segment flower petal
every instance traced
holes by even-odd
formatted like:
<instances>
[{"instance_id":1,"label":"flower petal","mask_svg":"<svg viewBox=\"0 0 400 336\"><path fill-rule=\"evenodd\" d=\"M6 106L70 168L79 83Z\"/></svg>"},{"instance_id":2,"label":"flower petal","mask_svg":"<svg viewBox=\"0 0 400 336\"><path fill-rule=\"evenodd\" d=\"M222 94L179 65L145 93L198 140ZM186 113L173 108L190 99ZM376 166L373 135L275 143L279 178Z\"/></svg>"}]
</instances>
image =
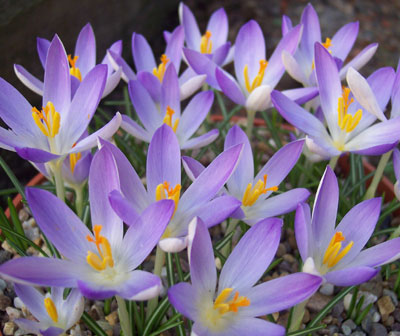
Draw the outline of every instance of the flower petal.
<instances>
[{"instance_id":1,"label":"flower petal","mask_svg":"<svg viewBox=\"0 0 400 336\"><path fill-rule=\"evenodd\" d=\"M330 50L333 55L343 61L345 61L349 53L353 46L358 34L359 28L359 22L350 22L339 29L332 38L331 43Z\"/></svg>"},{"instance_id":2,"label":"flower petal","mask_svg":"<svg viewBox=\"0 0 400 336\"><path fill-rule=\"evenodd\" d=\"M146 71L141 71L137 74L137 78L146 90L147 90L154 102L159 103L160 103L161 99L161 84L158 78L151 73Z\"/></svg>"},{"instance_id":3,"label":"flower petal","mask_svg":"<svg viewBox=\"0 0 400 336\"><path fill-rule=\"evenodd\" d=\"M175 29L172 33L166 47L165 53L168 57L178 73L179 73L181 60L182 56L182 50L184 42L185 35L184 34L184 30L182 26L179 26L175 28Z\"/></svg>"},{"instance_id":4,"label":"flower petal","mask_svg":"<svg viewBox=\"0 0 400 336\"><path fill-rule=\"evenodd\" d=\"M112 208L115 212L121 219L125 223L130 227L140 216L138 212L137 213L137 208L134 207L131 202L124 197L118 190L114 190L109 194L109 198L110 204Z\"/></svg>"},{"instance_id":5,"label":"flower petal","mask_svg":"<svg viewBox=\"0 0 400 336\"><path fill-rule=\"evenodd\" d=\"M206 30L212 33L211 37L212 45L213 49L215 50L227 41L228 33L228 20L227 15L224 9L220 8L214 12L211 16L207 25L207 29Z\"/></svg>"},{"instance_id":6,"label":"flower petal","mask_svg":"<svg viewBox=\"0 0 400 336\"><path fill-rule=\"evenodd\" d=\"M121 67L122 68L122 72L121 76L124 81L128 82L132 80L136 80L136 75L134 71L132 69L120 55L109 49L107 51L107 56L109 61L115 70L116 70Z\"/></svg>"},{"instance_id":7,"label":"flower petal","mask_svg":"<svg viewBox=\"0 0 400 336\"><path fill-rule=\"evenodd\" d=\"M321 36L320 25L317 13L311 4L308 4L303 11L301 18L301 22L303 25L303 31L301 41L301 50L305 55L307 59L311 63L314 58L314 46L315 42L321 42Z\"/></svg>"},{"instance_id":8,"label":"flower petal","mask_svg":"<svg viewBox=\"0 0 400 336\"><path fill-rule=\"evenodd\" d=\"M299 203L296 210L294 225L295 227L295 235L298 249L303 262L303 264L311 254L310 252L312 243L313 243L311 235L312 234L311 229L311 217L310 208L308 204L304 203Z\"/></svg>"},{"instance_id":9,"label":"flower petal","mask_svg":"<svg viewBox=\"0 0 400 336\"><path fill-rule=\"evenodd\" d=\"M187 44L190 49L199 50L200 46L201 35L195 18L193 14L187 6L181 2L179 6L179 15L180 21L184 28L185 38Z\"/></svg>"},{"instance_id":10,"label":"flower petal","mask_svg":"<svg viewBox=\"0 0 400 336\"><path fill-rule=\"evenodd\" d=\"M180 82L180 97L181 101L186 99L199 89L200 89L206 80L207 76L208 75L194 75L193 77L184 82Z\"/></svg>"},{"instance_id":11,"label":"flower petal","mask_svg":"<svg viewBox=\"0 0 400 336\"><path fill-rule=\"evenodd\" d=\"M271 104L271 99L270 95L272 90L272 87L268 85L261 85L253 90L247 98L245 105L247 111L262 111L267 109Z\"/></svg>"},{"instance_id":12,"label":"flower petal","mask_svg":"<svg viewBox=\"0 0 400 336\"><path fill-rule=\"evenodd\" d=\"M127 115L123 115L122 117L121 128L128 133L142 141L149 142L151 141L151 134L140 126L128 116Z\"/></svg>"},{"instance_id":13,"label":"flower petal","mask_svg":"<svg viewBox=\"0 0 400 336\"><path fill-rule=\"evenodd\" d=\"M170 65L166 69L161 87L161 101L160 112L161 116L164 116L168 106L175 112L175 117L179 118L181 114L180 105L180 91L178 77L175 67Z\"/></svg>"},{"instance_id":14,"label":"flower petal","mask_svg":"<svg viewBox=\"0 0 400 336\"><path fill-rule=\"evenodd\" d=\"M196 291L190 283L181 282L173 286L168 289L168 298L171 303L176 310L183 315L193 321L197 320L197 317L199 313L196 303L197 301Z\"/></svg>"},{"instance_id":15,"label":"flower petal","mask_svg":"<svg viewBox=\"0 0 400 336\"><path fill-rule=\"evenodd\" d=\"M54 154L51 153L40 149L34 148L25 147L21 148L19 147L15 147L15 150L19 156L27 160L37 163L44 163L49 161L54 160L60 157L60 155Z\"/></svg>"},{"instance_id":16,"label":"flower petal","mask_svg":"<svg viewBox=\"0 0 400 336\"><path fill-rule=\"evenodd\" d=\"M182 150L189 149L195 149L200 148L209 144L215 140L218 137L219 133L218 129L214 129L200 136L190 139L180 146Z\"/></svg>"},{"instance_id":17,"label":"flower petal","mask_svg":"<svg viewBox=\"0 0 400 336\"><path fill-rule=\"evenodd\" d=\"M373 278L379 271L379 269L375 269L370 267L362 266L358 267L353 267L334 271L326 273L324 276L327 282L331 283L337 286L351 286L360 284L369 280Z\"/></svg>"},{"instance_id":18,"label":"flower petal","mask_svg":"<svg viewBox=\"0 0 400 336\"><path fill-rule=\"evenodd\" d=\"M378 43L372 43L366 47L355 57L344 66L341 68L339 74L341 79L344 79L346 75L349 68L351 67L357 70L361 68L372 58L376 51L378 47Z\"/></svg>"},{"instance_id":19,"label":"flower petal","mask_svg":"<svg viewBox=\"0 0 400 336\"><path fill-rule=\"evenodd\" d=\"M23 285L16 283L14 287L15 292L29 310L32 315L39 321L48 319L48 315L46 311L45 307L43 303L44 297L38 290L31 286Z\"/></svg>"},{"instance_id":20,"label":"flower petal","mask_svg":"<svg viewBox=\"0 0 400 336\"><path fill-rule=\"evenodd\" d=\"M42 38L37 37L37 49L39 58L44 69L46 63L47 53L51 43L50 42L49 40Z\"/></svg>"},{"instance_id":21,"label":"flower petal","mask_svg":"<svg viewBox=\"0 0 400 336\"><path fill-rule=\"evenodd\" d=\"M132 52L135 65L136 69L136 72L143 71L147 71L152 72L153 69L157 67L157 65L151 48L144 36L140 34L133 33L132 38Z\"/></svg>"},{"instance_id":22,"label":"flower petal","mask_svg":"<svg viewBox=\"0 0 400 336\"><path fill-rule=\"evenodd\" d=\"M105 87L101 98L103 98L105 97L113 91L117 86L118 85L121 78L122 72L122 67L119 67L118 69L109 76L107 77Z\"/></svg>"},{"instance_id":23,"label":"flower petal","mask_svg":"<svg viewBox=\"0 0 400 336\"><path fill-rule=\"evenodd\" d=\"M216 79L221 89L227 97L231 99L234 102L239 105L245 105L246 101L246 99L241 89L235 79L229 74L223 70L219 68L216 68Z\"/></svg>"},{"instance_id":24,"label":"flower petal","mask_svg":"<svg viewBox=\"0 0 400 336\"><path fill-rule=\"evenodd\" d=\"M15 74L22 83L34 92L39 95L43 95L43 82L41 81L31 74L23 67L21 65L15 64L14 67Z\"/></svg>"},{"instance_id":25,"label":"flower petal","mask_svg":"<svg viewBox=\"0 0 400 336\"><path fill-rule=\"evenodd\" d=\"M96 45L94 33L90 23L88 23L83 27L78 36L75 48L75 55L72 56L78 56L76 63L77 68L79 68L81 72L83 79L89 71L96 65Z\"/></svg>"}]
</instances>

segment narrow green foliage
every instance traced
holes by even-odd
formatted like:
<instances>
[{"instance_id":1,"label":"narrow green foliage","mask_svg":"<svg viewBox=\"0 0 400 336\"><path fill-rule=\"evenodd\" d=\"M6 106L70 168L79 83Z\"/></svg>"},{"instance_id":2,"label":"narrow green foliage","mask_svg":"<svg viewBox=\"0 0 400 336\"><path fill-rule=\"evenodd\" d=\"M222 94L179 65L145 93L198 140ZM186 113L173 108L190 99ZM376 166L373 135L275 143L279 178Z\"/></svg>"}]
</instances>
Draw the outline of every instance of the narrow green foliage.
<instances>
[{"instance_id":1,"label":"narrow green foliage","mask_svg":"<svg viewBox=\"0 0 400 336\"><path fill-rule=\"evenodd\" d=\"M93 320L87 312L84 312L81 319L83 319L82 320L88 328L98 336L107 336L107 335L103 329Z\"/></svg>"}]
</instances>

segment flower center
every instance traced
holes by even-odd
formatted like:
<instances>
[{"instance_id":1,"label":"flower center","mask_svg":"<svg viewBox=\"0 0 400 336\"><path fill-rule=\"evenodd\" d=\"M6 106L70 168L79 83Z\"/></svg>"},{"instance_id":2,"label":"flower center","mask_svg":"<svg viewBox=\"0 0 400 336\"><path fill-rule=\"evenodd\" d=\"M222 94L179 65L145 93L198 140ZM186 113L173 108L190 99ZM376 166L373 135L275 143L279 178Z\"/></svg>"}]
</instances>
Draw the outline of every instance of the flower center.
<instances>
[{"instance_id":1,"label":"flower center","mask_svg":"<svg viewBox=\"0 0 400 336\"><path fill-rule=\"evenodd\" d=\"M323 260L323 264L327 266L329 268L333 267L349 252L352 247L354 243L353 241L349 242L346 247L342 250L342 243L345 239L345 238L342 233L343 232L337 231L333 236L325 252Z\"/></svg>"},{"instance_id":2,"label":"flower center","mask_svg":"<svg viewBox=\"0 0 400 336\"><path fill-rule=\"evenodd\" d=\"M165 199L169 199L174 201L175 204L174 215L179 203L180 196L181 186L182 185L178 184L173 188L169 186L171 185L166 181L163 183L158 185L156 189L156 199L157 201Z\"/></svg>"},{"instance_id":3,"label":"flower center","mask_svg":"<svg viewBox=\"0 0 400 336\"><path fill-rule=\"evenodd\" d=\"M81 153L79 152L77 153L71 153L70 156L70 169L73 174L74 172L74 170L77 163L81 158Z\"/></svg>"},{"instance_id":4,"label":"flower center","mask_svg":"<svg viewBox=\"0 0 400 336\"><path fill-rule=\"evenodd\" d=\"M342 96L338 98L338 124L340 128L344 131L348 133L354 130L360 121L362 116L362 110L358 109L354 116L348 113L348 109L350 105L354 102L354 98L349 99L350 92L349 88L344 87L343 90Z\"/></svg>"},{"instance_id":5,"label":"flower center","mask_svg":"<svg viewBox=\"0 0 400 336\"><path fill-rule=\"evenodd\" d=\"M264 60L260 60L259 63L260 64L258 73L257 74L253 80L251 84L250 83L248 72L248 65L246 64L244 68L244 74L245 84L246 88L249 93L251 92L256 88L260 86L264 77L265 71L267 67L268 63L268 61Z\"/></svg>"},{"instance_id":6,"label":"flower center","mask_svg":"<svg viewBox=\"0 0 400 336\"><path fill-rule=\"evenodd\" d=\"M68 60L70 64L71 68L70 69L70 74L75 77L80 81L82 81L82 76L80 71L79 68L76 67L76 61L78 60L79 56L74 56L72 59L71 54L68 55Z\"/></svg>"},{"instance_id":7,"label":"flower center","mask_svg":"<svg viewBox=\"0 0 400 336\"><path fill-rule=\"evenodd\" d=\"M161 62L158 67L153 69L153 74L158 78L160 82L162 82L164 77L165 72L167 63L170 61L167 56L168 55L163 54L160 59L161 61Z\"/></svg>"},{"instance_id":8,"label":"flower center","mask_svg":"<svg viewBox=\"0 0 400 336\"><path fill-rule=\"evenodd\" d=\"M94 239L89 235L86 236L86 239L90 242L94 243L97 247L98 255L88 250L87 259L87 263L94 269L98 271L102 271L106 269L108 265L111 269L114 265L110 243L109 243L108 239L101 235L100 234L102 227L101 225L95 225L93 230L95 235Z\"/></svg>"},{"instance_id":9,"label":"flower center","mask_svg":"<svg viewBox=\"0 0 400 336\"><path fill-rule=\"evenodd\" d=\"M203 53L211 54L212 50L212 43L211 38L212 34L211 32L207 30L205 34L201 37L200 44L200 52Z\"/></svg>"},{"instance_id":10,"label":"flower center","mask_svg":"<svg viewBox=\"0 0 400 336\"><path fill-rule=\"evenodd\" d=\"M329 49L332 45L332 41L331 39L327 37L324 43L322 43L322 47L323 46L327 49Z\"/></svg>"},{"instance_id":11,"label":"flower center","mask_svg":"<svg viewBox=\"0 0 400 336\"><path fill-rule=\"evenodd\" d=\"M227 314L225 313L232 312L237 313L240 306L241 307L245 307L250 305L250 301L247 297L243 296L239 296L239 292L236 292L231 300L227 301L233 291L233 288L225 288L217 297L214 302L213 308L218 311L220 315Z\"/></svg>"},{"instance_id":12,"label":"flower center","mask_svg":"<svg viewBox=\"0 0 400 336\"><path fill-rule=\"evenodd\" d=\"M50 138L54 138L54 136L58 134L60 126L60 115L55 109L53 103L49 101L45 107L44 106L40 112L36 107L32 107L32 116L36 124L44 135Z\"/></svg>"},{"instance_id":13,"label":"flower center","mask_svg":"<svg viewBox=\"0 0 400 336\"><path fill-rule=\"evenodd\" d=\"M44 305L47 312L47 313L53 321L55 323L59 322L58 321L58 315L57 310L53 301L50 297L48 297L44 299Z\"/></svg>"},{"instance_id":14,"label":"flower center","mask_svg":"<svg viewBox=\"0 0 400 336\"><path fill-rule=\"evenodd\" d=\"M267 180L267 174L263 175L263 180L259 180L253 188L252 183L249 183L244 193L242 201L242 205L245 206L252 206L258 199L261 194L265 194L268 191L276 191L278 190L278 186L274 186L272 187L266 188Z\"/></svg>"},{"instance_id":15,"label":"flower center","mask_svg":"<svg viewBox=\"0 0 400 336\"><path fill-rule=\"evenodd\" d=\"M175 113L173 109L168 106L167 106L166 110L166 114L163 120L163 124L164 123L171 127L176 134L176 132L179 122L179 118L176 119L174 123L172 123L172 118L174 113Z\"/></svg>"}]
</instances>

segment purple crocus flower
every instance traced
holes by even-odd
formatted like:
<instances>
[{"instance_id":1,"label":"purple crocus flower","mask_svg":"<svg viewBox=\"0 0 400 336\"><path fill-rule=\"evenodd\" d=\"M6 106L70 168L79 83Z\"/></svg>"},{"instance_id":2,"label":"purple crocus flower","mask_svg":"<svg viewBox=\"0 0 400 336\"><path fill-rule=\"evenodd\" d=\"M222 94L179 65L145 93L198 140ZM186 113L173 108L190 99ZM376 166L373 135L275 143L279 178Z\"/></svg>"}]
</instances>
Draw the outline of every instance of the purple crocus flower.
<instances>
[{"instance_id":1,"label":"purple crocus flower","mask_svg":"<svg viewBox=\"0 0 400 336\"><path fill-rule=\"evenodd\" d=\"M381 199L375 198L364 201L353 207L343 218L336 227L336 219L338 207L339 193L337 179L332 169L328 166L321 181L317 192L312 215L307 204L299 204L295 215L295 234L300 254L304 263L303 271L322 276L324 280L335 285L342 286L356 285L369 280L376 275L379 271L376 267L393 261L400 256L400 238L393 239L361 251L368 241L374 231L380 213Z\"/></svg>"},{"instance_id":2,"label":"purple crocus flower","mask_svg":"<svg viewBox=\"0 0 400 336\"><path fill-rule=\"evenodd\" d=\"M63 162L62 171L63 180L71 185L77 186L81 186L85 184L89 176L89 172L91 163L93 158L93 156L89 150L79 153L73 153L68 156Z\"/></svg>"},{"instance_id":3,"label":"purple crocus flower","mask_svg":"<svg viewBox=\"0 0 400 336\"><path fill-rule=\"evenodd\" d=\"M141 83L139 80L129 81L129 91L131 99L139 118L143 124L144 128L139 125L125 114L122 118L122 122L121 126L125 131L143 141L150 142L155 132L161 125L166 124L176 133L181 149L191 149L203 147L216 139L219 133L216 128L198 137L191 138L202 123L206 117L213 103L214 95L212 91L203 91L194 96L181 115L179 82L175 68L170 66L165 72L163 82L161 86L161 101L159 105L152 99L151 95Z\"/></svg>"},{"instance_id":4,"label":"purple crocus flower","mask_svg":"<svg viewBox=\"0 0 400 336\"><path fill-rule=\"evenodd\" d=\"M96 154L92 162L89 179L89 196L93 233L87 227L70 209L67 205L46 190L27 188L26 195L28 203L41 230L65 259L34 257L23 257L12 260L0 266L0 274L3 278L17 283L47 286L78 288L85 297L96 299L104 299L115 295L132 300L145 300L157 296L161 288L161 281L156 275L136 269L151 252L161 237L174 211L174 202L170 200L162 200L147 207L135 220L124 235L123 223L110 206L108 196L112 190L120 190L120 181L114 157L107 147L103 147Z\"/></svg>"},{"instance_id":5,"label":"purple crocus flower","mask_svg":"<svg viewBox=\"0 0 400 336\"><path fill-rule=\"evenodd\" d=\"M308 4L304 9L301 18L301 22L303 29L301 40L298 48L294 56L287 52L282 52L283 62L287 71L293 78L301 83L306 87L316 86L314 55L314 46L315 42L322 43L320 26L318 16L312 5ZM330 52L340 70L339 75L340 79L344 79L349 68L351 67L358 69L365 65L372 57L377 50L378 44L374 43L367 46L355 57L344 66L342 66L354 44L358 34L359 26L359 22L351 22L342 27L333 35L332 39L328 38L322 45ZM292 29L292 21L286 16L284 16L282 27L282 31L284 36Z\"/></svg>"},{"instance_id":6,"label":"purple crocus flower","mask_svg":"<svg viewBox=\"0 0 400 336\"><path fill-rule=\"evenodd\" d=\"M296 163L303 149L304 140L298 140L286 145L273 155L254 178L254 161L250 143L246 135L239 126L235 125L229 131L225 139L225 149L238 144L243 144L243 150L241 158L235 171L227 182L227 189L220 192L231 195L241 202L241 208L237 210L233 216L246 222L247 224L252 225L262 219L279 215L295 210L298 203L305 202L310 193L307 189L297 188L272 197L270 197L272 193L278 190L278 186L288 174ZM205 169L202 165L194 159L187 157L183 157L184 166L189 175L195 179Z\"/></svg>"},{"instance_id":7,"label":"purple crocus flower","mask_svg":"<svg viewBox=\"0 0 400 336\"><path fill-rule=\"evenodd\" d=\"M388 121L382 112L389 100L395 75L392 68L382 68L371 75L368 81L376 96L375 105L362 109L363 100L353 101L360 96L358 92L364 90L366 81L360 79L360 75L354 80L348 80L350 88L342 88L336 63L328 50L319 43L315 43L315 67L320 97L322 111L328 127L329 134L322 121L277 91L271 94L274 105L285 119L306 134L311 139L308 143L309 149L326 159L337 156L345 152L351 152L368 155L380 155L390 150L400 138L398 131L400 127L400 118L397 117ZM350 68L349 75L354 74L355 70ZM377 118L382 122L372 125ZM350 92L354 93L355 98Z\"/></svg>"},{"instance_id":8,"label":"purple crocus flower","mask_svg":"<svg viewBox=\"0 0 400 336\"><path fill-rule=\"evenodd\" d=\"M156 201L164 198L173 199L175 203L175 212L159 244L162 249L167 252L178 252L186 247L189 222L196 216L200 216L208 227L218 224L227 218L240 206L240 202L233 197L227 195L216 197L217 193L227 181L235 169L241 153L243 145L239 144L227 149L213 160L210 164L184 192L181 188L181 159L179 145L176 137L170 126L164 125L155 132L149 147L147 158L146 174L147 192L139 177L126 158L115 146L105 143L104 146L108 146L113 153L119 170L119 175L125 183L121 187L122 193L116 191L110 194L110 200L114 210L129 225L144 208Z\"/></svg>"},{"instance_id":9,"label":"purple crocus flower","mask_svg":"<svg viewBox=\"0 0 400 336\"><path fill-rule=\"evenodd\" d=\"M88 22L82 29L79 34L76 42L74 54L68 56L69 65L71 77L71 94L73 96L82 81L96 65L96 43L94 33L90 24ZM42 96L44 95L44 83L40 80L28 72L25 68L20 65L15 64L14 69L17 76L26 86L34 92ZM107 72L106 81L102 97L106 96L113 91L118 84L120 80L122 69L118 67L115 72L106 54L101 63L107 65ZM37 50L43 68L46 69L46 63L47 55L51 42L43 38L37 38ZM112 44L110 48L116 55L121 55L122 49L122 41L120 40Z\"/></svg>"},{"instance_id":10,"label":"purple crocus flower","mask_svg":"<svg viewBox=\"0 0 400 336\"><path fill-rule=\"evenodd\" d=\"M22 157L33 162L41 163L62 158L69 154L82 152L96 145L98 136L106 138L111 137L119 127L122 118L119 113L106 125L94 133L78 141L86 129L97 107L104 89L107 73L107 65L97 65L87 74L78 88L73 98L71 100L71 78L66 54L63 46L59 38L55 36L48 49L45 70L42 110L32 107L22 95L12 86L0 78L0 115L3 120L12 130L0 129L0 147L10 150L14 150Z\"/></svg>"},{"instance_id":11,"label":"purple crocus flower","mask_svg":"<svg viewBox=\"0 0 400 336\"><path fill-rule=\"evenodd\" d=\"M39 291L31 286L15 284L14 288L17 295L37 320L35 321L19 318L14 321L20 328L29 333L46 336L52 336L61 335L78 322L84 310L84 300L78 289L72 289L67 298L63 298L64 288L60 287L52 287L51 292L44 295Z\"/></svg>"},{"instance_id":12,"label":"purple crocus flower","mask_svg":"<svg viewBox=\"0 0 400 336\"><path fill-rule=\"evenodd\" d=\"M175 309L194 322L192 330L193 335L221 336L262 335L276 336L285 334L285 328L257 317L276 312L290 307L310 297L320 286L322 278L304 273L293 274L256 285L256 284L272 261L278 247L281 232L282 220L275 218L266 219L259 222L251 228L241 239L225 263L221 271L217 287L217 273L214 260L213 248L208 230L199 218L192 220L189 229L189 244L188 251L190 264L191 284L182 282L171 287L168 292L168 297Z\"/></svg>"}]
</instances>

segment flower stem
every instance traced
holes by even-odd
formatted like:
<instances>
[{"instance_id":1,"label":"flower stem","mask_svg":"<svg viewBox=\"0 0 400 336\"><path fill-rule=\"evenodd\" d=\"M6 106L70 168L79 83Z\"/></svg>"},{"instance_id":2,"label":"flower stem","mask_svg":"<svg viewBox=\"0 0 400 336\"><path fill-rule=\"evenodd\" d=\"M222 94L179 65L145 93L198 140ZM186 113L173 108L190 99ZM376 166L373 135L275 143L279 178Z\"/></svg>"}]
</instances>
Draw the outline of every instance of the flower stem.
<instances>
[{"instance_id":1,"label":"flower stem","mask_svg":"<svg viewBox=\"0 0 400 336\"><path fill-rule=\"evenodd\" d=\"M64 203L65 199L65 195L64 182L62 176L62 160L58 160L51 163L51 166L55 182L56 190L57 197L61 199Z\"/></svg>"},{"instance_id":2,"label":"flower stem","mask_svg":"<svg viewBox=\"0 0 400 336\"><path fill-rule=\"evenodd\" d=\"M329 165L332 169L333 170L335 169L337 162L339 158L339 154L338 156L335 156L330 159L329 164Z\"/></svg>"},{"instance_id":3,"label":"flower stem","mask_svg":"<svg viewBox=\"0 0 400 336\"><path fill-rule=\"evenodd\" d=\"M364 195L364 200L372 199L375 195L376 190L381 179L385 168L390 158L392 151L389 151L381 156L381 157L376 170L372 181L369 187L366 192L365 197Z\"/></svg>"},{"instance_id":4,"label":"flower stem","mask_svg":"<svg viewBox=\"0 0 400 336\"><path fill-rule=\"evenodd\" d=\"M118 304L118 314L121 326L122 331L124 336L132 336L132 326L130 325L130 321L127 309L125 300L121 297L116 295L116 299Z\"/></svg>"},{"instance_id":5,"label":"flower stem","mask_svg":"<svg viewBox=\"0 0 400 336\"><path fill-rule=\"evenodd\" d=\"M165 262L165 252L158 246L157 245L156 253L154 269L153 273L158 276L161 277L162 268ZM158 296L156 296L156 297L150 300L147 307L146 318L148 318L152 313L156 307L158 302Z\"/></svg>"},{"instance_id":6,"label":"flower stem","mask_svg":"<svg viewBox=\"0 0 400 336\"><path fill-rule=\"evenodd\" d=\"M250 142L251 140L253 127L256 111L253 111L247 110L247 123L246 134L249 139Z\"/></svg>"},{"instance_id":7,"label":"flower stem","mask_svg":"<svg viewBox=\"0 0 400 336\"><path fill-rule=\"evenodd\" d=\"M227 228L225 232L224 237L225 237L233 231L235 230L239 222L239 220L237 219L232 219L230 220L230 224ZM231 248L232 244L227 243L221 250L221 254L226 257L229 255Z\"/></svg>"},{"instance_id":8,"label":"flower stem","mask_svg":"<svg viewBox=\"0 0 400 336\"><path fill-rule=\"evenodd\" d=\"M308 301L308 299L304 300L306 301L301 302L294 307L290 327L288 331L289 332L294 332L298 330L299 330L300 327L304 316L305 310L306 305Z\"/></svg>"},{"instance_id":9,"label":"flower stem","mask_svg":"<svg viewBox=\"0 0 400 336\"><path fill-rule=\"evenodd\" d=\"M78 185L73 187L76 196L75 203L75 207L79 218L82 218L83 212L83 202L84 204L83 195L83 184L78 186Z\"/></svg>"}]
</instances>

